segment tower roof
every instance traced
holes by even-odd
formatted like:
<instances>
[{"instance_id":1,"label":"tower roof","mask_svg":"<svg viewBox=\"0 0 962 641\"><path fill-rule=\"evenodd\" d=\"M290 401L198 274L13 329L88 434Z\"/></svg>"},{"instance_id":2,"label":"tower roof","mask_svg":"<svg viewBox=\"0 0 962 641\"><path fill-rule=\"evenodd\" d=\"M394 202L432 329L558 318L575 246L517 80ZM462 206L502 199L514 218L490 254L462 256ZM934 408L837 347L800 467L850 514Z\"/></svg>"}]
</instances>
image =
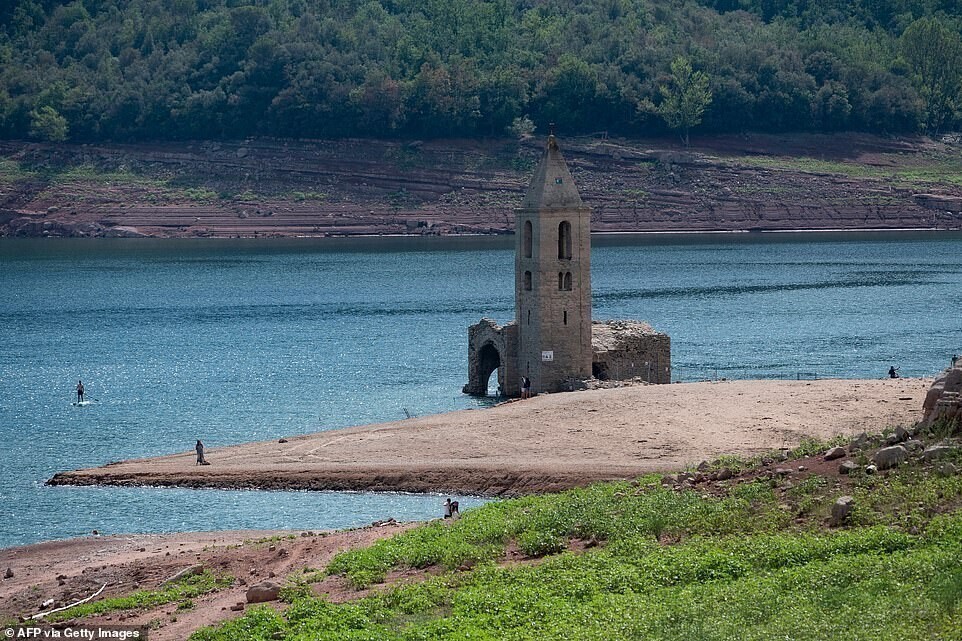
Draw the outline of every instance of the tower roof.
<instances>
[{"instance_id":1,"label":"tower roof","mask_svg":"<svg viewBox=\"0 0 962 641\"><path fill-rule=\"evenodd\" d=\"M522 209L538 210L547 209L576 209L584 206L561 152L554 135L548 137L547 146L540 162L534 173L521 206Z\"/></svg>"}]
</instances>

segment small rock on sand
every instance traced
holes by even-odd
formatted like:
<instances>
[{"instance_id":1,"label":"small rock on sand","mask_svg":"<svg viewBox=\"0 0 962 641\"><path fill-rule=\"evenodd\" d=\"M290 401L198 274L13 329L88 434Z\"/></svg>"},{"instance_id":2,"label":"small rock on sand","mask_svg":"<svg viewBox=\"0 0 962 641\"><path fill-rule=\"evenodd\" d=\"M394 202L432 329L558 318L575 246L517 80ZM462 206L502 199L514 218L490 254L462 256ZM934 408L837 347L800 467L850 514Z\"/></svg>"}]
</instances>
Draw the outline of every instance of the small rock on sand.
<instances>
[{"instance_id":1,"label":"small rock on sand","mask_svg":"<svg viewBox=\"0 0 962 641\"><path fill-rule=\"evenodd\" d=\"M850 474L859 468L858 464L853 461L845 461L840 464L839 469L839 473L843 475Z\"/></svg>"},{"instance_id":2,"label":"small rock on sand","mask_svg":"<svg viewBox=\"0 0 962 641\"><path fill-rule=\"evenodd\" d=\"M879 470L883 470L893 468L898 466L908 458L908 452L901 444L889 447L883 448L877 451L872 460Z\"/></svg>"},{"instance_id":3,"label":"small rock on sand","mask_svg":"<svg viewBox=\"0 0 962 641\"><path fill-rule=\"evenodd\" d=\"M204 566L200 564L195 564L176 573L164 582L164 584L172 583L184 578L202 574L204 570Z\"/></svg>"},{"instance_id":4,"label":"small rock on sand","mask_svg":"<svg viewBox=\"0 0 962 641\"><path fill-rule=\"evenodd\" d=\"M265 581L250 587L246 593L246 598L248 603L259 603L263 602L274 601L278 599L281 586L273 581Z\"/></svg>"},{"instance_id":5,"label":"small rock on sand","mask_svg":"<svg viewBox=\"0 0 962 641\"><path fill-rule=\"evenodd\" d=\"M843 496L836 500L833 506L830 521L830 525L833 527L837 527L841 525L846 521L852 510L854 501L854 498L850 496Z\"/></svg>"},{"instance_id":6,"label":"small rock on sand","mask_svg":"<svg viewBox=\"0 0 962 641\"><path fill-rule=\"evenodd\" d=\"M824 460L829 461L837 459L842 458L846 455L846 450L842 447L833 447L827 451L824 455Z\"/></svg>"}]
</instances>

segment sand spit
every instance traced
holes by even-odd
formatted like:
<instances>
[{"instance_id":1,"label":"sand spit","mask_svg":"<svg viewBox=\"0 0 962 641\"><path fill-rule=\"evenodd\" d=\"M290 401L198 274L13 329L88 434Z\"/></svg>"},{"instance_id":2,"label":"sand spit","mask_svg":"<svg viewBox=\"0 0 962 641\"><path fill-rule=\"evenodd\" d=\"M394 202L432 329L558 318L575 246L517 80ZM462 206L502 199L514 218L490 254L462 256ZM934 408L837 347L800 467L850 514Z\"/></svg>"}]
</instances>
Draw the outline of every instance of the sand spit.
<instances>
[{"instance_id":1,"label":"sand spit","mask_svg":"<svg viewBox=\"0 0 962 641\"><path fill-rule=\"evenodd\" d=\"M499 496L559 490L595 481L630 478L649 472L675 469L723 454L751 455L796 445L806 436L822 438L912 424L918 420L930 379L834 380L809 381L727 381L627 387L541 396L481 410L469 410L290 437L284 442L258 442L208 450L209 466L195 466L194 452L116 463L100 467L57 474L49 483L64 485L138 485L233 488L441 492Z\"/></svg>"}]
</instances>

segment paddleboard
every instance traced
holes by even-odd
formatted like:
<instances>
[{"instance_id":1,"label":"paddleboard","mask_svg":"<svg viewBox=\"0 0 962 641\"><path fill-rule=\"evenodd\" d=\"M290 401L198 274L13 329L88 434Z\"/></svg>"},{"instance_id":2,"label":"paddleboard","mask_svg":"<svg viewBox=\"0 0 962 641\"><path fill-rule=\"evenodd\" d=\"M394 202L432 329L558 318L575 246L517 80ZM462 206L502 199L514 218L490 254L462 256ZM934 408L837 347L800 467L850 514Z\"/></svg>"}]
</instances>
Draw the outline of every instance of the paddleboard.
<instances>
[{"instance_id":1,"label":"paddleboard","mask_svg":"<svg viewBox=\"0 0 962 641\"><path fill-rule=\"evenodd\" d=\"M86 400L85 401L77 402L73 402L72 405L75 406L86 406L94 404L94 401Z\"/></svg>"}]
</instances>

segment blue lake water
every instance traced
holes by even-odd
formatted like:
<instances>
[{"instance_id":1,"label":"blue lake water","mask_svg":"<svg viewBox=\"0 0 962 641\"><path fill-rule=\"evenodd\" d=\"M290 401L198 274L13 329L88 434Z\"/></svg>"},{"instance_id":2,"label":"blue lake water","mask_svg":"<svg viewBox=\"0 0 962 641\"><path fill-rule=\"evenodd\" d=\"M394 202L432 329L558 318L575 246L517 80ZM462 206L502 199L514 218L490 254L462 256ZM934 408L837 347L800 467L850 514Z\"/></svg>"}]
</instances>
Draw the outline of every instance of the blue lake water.
<instances>
[{"instance_id":1,"label":"blue lake water","mask_svg":"<svg viewBox=\"0 0 962 641\"><path fill-rule=\"evenodd\" d=\"M382 494L46 487L42 483L56 472L130 458L189 450L198 437L214 450L219 446L470 407L486 404L459 393L466 378L466 327L485 315L505 322L513 316L513 238L266 240L2 240L0 244L0 547L91 532L148 532L232 528L323 528L356 526L379 518L420 519L439 515L441 497ZM947 365L952 353L962 352L962 318L957 309L962 287L962 233L674 235L596 238L592 257L595 318L641 318L672 335L674 379L795 377L800 372L839 377L882 377L892 363L908 376L932 375ZM71 405L79 377L96 404L81 409ZM462 496L462 506L481 501Z\"/></svg>"}]
</instances>

